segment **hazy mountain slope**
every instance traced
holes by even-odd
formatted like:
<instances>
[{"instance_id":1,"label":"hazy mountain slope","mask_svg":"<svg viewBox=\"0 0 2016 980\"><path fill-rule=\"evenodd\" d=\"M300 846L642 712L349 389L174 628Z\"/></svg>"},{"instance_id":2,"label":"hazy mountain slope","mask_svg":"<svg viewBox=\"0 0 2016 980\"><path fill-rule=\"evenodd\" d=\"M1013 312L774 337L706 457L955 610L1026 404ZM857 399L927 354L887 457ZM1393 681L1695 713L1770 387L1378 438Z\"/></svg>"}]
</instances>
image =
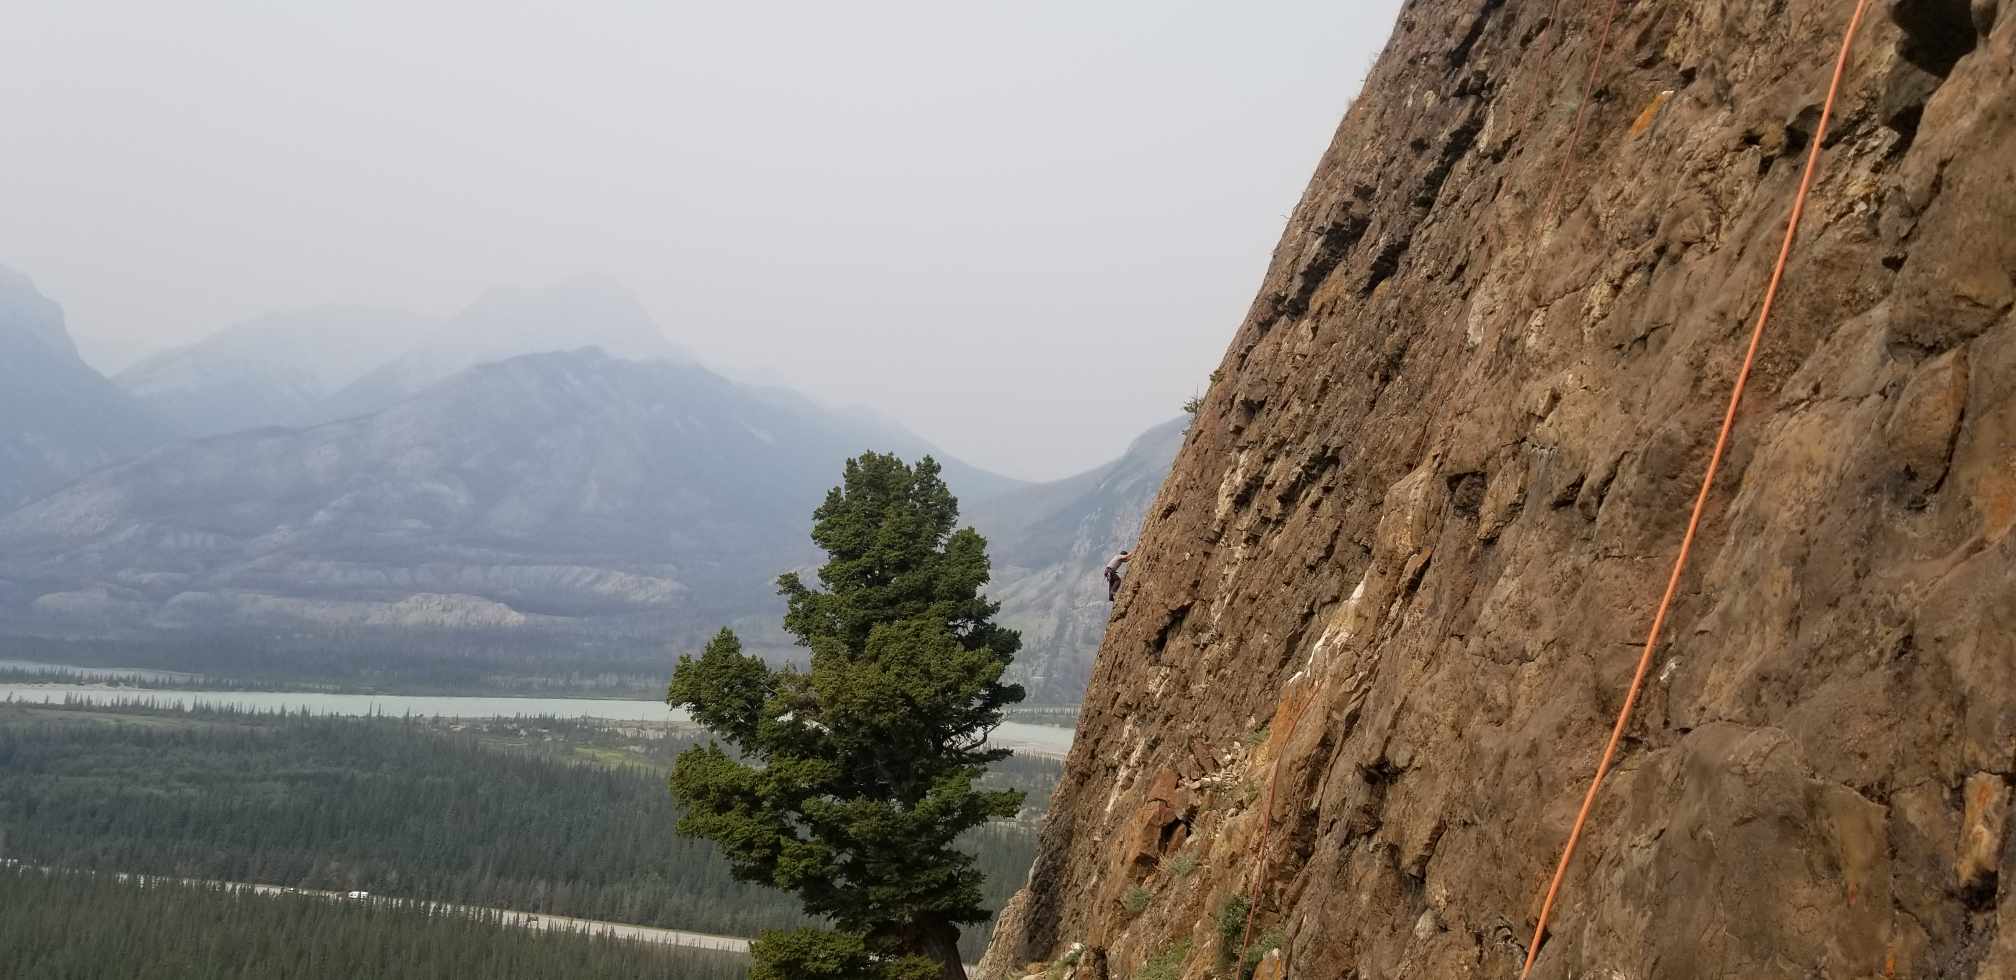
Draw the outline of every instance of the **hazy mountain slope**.
<instances>
[{"instance_id":1,"label":"hazy mountain slope","mask_svg":"<svg viewBox=\"0 0 2016 980\"><path fill-rule=\"evenodd\" d=\"M334 306L272 314L229 327L196 343L154 354L117 375L114 380L142 405L186 436L204 436L270 425L296 425L312 420L321 401L397 355L437 326L431 320L401 311L349 306Z\"/></svg>"},{"instance_id":2,"label":"hazy mountain slope","mask_svg":"<svg viewBox=\"0 0 2016 980\"><path fill-rule=\"evenodd\" d=\"M840 431L850 434L864 446L873 446L912 461L927 455L933 456L941 465L945 479L959 496L963 515L969 515L975 506L1036 485L967 463L911 431L900 422L864 406L834 406L810 397L792 388L770 384L745 384L744 389L756 397L772 400L781 408L805 414L825 416Z\"/></svg>"},{"instance_id":3,"label":"hazy mountain slope","mask_svg":"<svg viewBox=\"0 0 2016 980\"><path fill-rule=\"evenodd\" d=\"M121 637L138 642L195 632L223 637L323 636L340 649L362 630L379 631L373 644L442 652L453 646L413 630L496 636L561 635L632 641L639 652L687 644L726 623L748 630L755 647L780 648L774 577L816 557L807 535L810 511L839 478L843 460L868 449L909 451L878 424L829 414L809 402L738 386L692 364L629 361L586 350L518 357L469 369L381 412L301 429L265 428L194 440L105 471L0 519L0 632ZM1021 485L958 463L947 463L953 490L974 499L963 474L980 474L989 486ZM557 643L549 660L560 671L572 644Z\"/></svg>"},{"instance_id":4,"label":"hazy mountain slope","mask_svg":"<svg viewBox=\"0 0 2016 980\"><path fill-rule=\"evenodd\" d=\"M810 557L808 517L849 456L869 447L823 417L782 408L693 365L625 362L594 350L521 357L473 369L378 414L299 430L266 429L197 440L100 473L0 520L0 556L21 600L7 614L30 621L163 626L277 623L505 627L546 625L628 629L688 620L713 624L769 605L774 575Z\"/></svg>"},{"instance_id":5,"label":"hazy mountain slope","mask_svg":"<svg viewBox=\"0 0 2016 980\"><path fill-rule=\"evenodd\" d=\"M967 517L988 537L996 574L988 593L1002 604L1002 622L1022 631L1024 644L1014 667L1016 678L1028 688L1032 702L1066 704L1080 700L1111 608L1100 569L1113 552L1133 544L1145 514L1182 444L1188 418L1165 422L1136 439L1119 459L1083 474L984 500L967 509Z\"/></svg>"},{"instance_id":6,"label":"hazy mountain slope","mask_svg":"<svg viewBox=\"0 0 2016 980\"><path fill-rule=\"evenodd\" d=\"M65 325L62 309L20 274L0 266L0 511L57 487L83 473L150 448L168 437L166 431L128 396L79 359Z\"/></svg>"},{"instance_id":7,"label":"hazy mountain slope","mask_svg":"<svg viewBox=\"0 0 2016 980\"><path fill-rule=\"evenodd\" d=\"M367 415L390 406L469 367L525 354L596 347L619 358L690 360L683 348L669 340L633 295L614 283L591 277L542 288L497 288L488 291L456 316L406 345L406 349L330 395L312 414L318 422Z\"/></svg>"},{"instance_id":8,"label":"hazy mountain slope","mask_svg":"<svg viewBox=\"0 0 2016 980\"><path fill-rule=\"evenodd\" d=\"M1605 4L1520 0L1411 0L1296 208L1141 535L1142 558L1114 611L1026 893L1001 916L982 980L1048 973L1061 979L1227 976L1221 921L1275 950L1255 978L1513 978L1534 953L1533 980L2016 978L2016 284L2016 4L1900 1L1871 5L1826 139L1814 129L1854 4L1834 0ZM1767 334L1644 687L1538 950L1535 919L1665 590L1812 149L1824 151Z\"/></svg>"}]
</instances>

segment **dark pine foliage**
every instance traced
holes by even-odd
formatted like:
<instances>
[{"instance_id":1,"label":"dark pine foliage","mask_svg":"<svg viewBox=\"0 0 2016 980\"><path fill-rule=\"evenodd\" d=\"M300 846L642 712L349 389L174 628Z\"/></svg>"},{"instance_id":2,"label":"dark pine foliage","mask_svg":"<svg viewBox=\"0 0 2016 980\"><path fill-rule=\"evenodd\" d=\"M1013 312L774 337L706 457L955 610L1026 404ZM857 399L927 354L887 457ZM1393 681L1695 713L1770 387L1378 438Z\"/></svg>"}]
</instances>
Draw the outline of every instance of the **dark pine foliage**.
<instances>
[{"instance_id":1,"label":"dark pine foliage","mask_svg":"<svg viewBox=\"0 0 2016 980\"><path fill-rule=\"evenodd\" d=\"M28 864L403 896L741 936L818 924L777 891L736 881L714 845L667 832L681 815L658 776L643 769L590 766L482 745L473 734L448 734L423 722L82 706L0 709L0 849ZM997 903L1022 884L1033 855L1034 829L1021 823L983 826L969 836L987 877L986 900ZM1008 759L987 776L991 785L1026 787L1046 795L1059 767L1048 760ZM587 738L593 723L544 720L538 724L564 738ZM692 741L668 738L667 754ZM976 956L983 937L975 936L965 952Z\"/></svg>"},{"instance_id":2,"label":"dark pine foliage","mask_svg":"<svg viewBox=\"0 0 2016 980\"><path fill-rule=\"evenodd\" d=\"M832 920L837 930L768 936L754 949L757 976L959 977L961 926L986 923L985 873L965 846L972 831L1020 809L1022 793L980 785L988 766L1008 754L986 746L987 736L1024 691L1001 681L1021 638L992 619L999 607L981 593L991 574L985 541L973 529L957 529L958 506L929 456L912 467L893 456L868 453L846 464L843 481L814 513L812 539L828 555L814 590L792 572L778 582L789 606L783 625L809 653L809 670L777 669L744 652L736 635L724 629L699 657L681 657L668 696L735 750L709 745L683 754L671 779L673 792L690 810L680 830L720 843L741 878L794 891L809 912Z\"/></svg>"}]
</instances>

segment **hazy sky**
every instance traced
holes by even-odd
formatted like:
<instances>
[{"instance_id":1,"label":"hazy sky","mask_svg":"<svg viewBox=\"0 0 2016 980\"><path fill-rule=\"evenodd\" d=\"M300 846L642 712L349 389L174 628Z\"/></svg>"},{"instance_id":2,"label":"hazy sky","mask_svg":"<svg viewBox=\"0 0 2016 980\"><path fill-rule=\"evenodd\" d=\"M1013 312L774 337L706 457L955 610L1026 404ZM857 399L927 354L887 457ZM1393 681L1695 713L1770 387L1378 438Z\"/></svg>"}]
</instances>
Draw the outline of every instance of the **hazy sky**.
<instances>
[{"instance_id":1,"label":"hazy sky","mask_svg":"<svg viewBox=\"0 0 2016 980\"><path fill-rule=\"evenodd\" d=\"M870 404L967 460L1027 478L1052 478L1102 462L1200 388L1247 307L1288 212L1390 28L1400 0L1103 0L759 2L282 2L15 0L0 34L0 262L20 268L65 306L84 354L105 372L261 312L342 301L450 314L490 284L538 285L592 272L630 286L671 335L729 374L791 384L830 402Z\"/></svg>"}]
</instances>

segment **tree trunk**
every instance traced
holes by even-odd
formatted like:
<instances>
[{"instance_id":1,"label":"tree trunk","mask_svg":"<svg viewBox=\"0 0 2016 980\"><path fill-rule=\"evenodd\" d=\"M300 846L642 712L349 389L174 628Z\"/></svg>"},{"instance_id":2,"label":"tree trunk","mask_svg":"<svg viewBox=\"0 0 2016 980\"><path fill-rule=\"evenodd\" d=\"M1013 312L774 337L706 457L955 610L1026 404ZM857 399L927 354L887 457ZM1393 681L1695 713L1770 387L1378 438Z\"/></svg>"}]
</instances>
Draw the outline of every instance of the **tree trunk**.
<instances>
[{"instance_id":1,"label":"tree trunk","mask_svg":"<svg viewBox=\"0 0 2016 980\"><path fill-rule=\"evenodd\" d=\"M957 927L949 923L922 923L917 937L922 947L919 952L941 963L940 980L968 980L958 947L960 932Z\"/></svg>"},{"instance_id":2,"label":"tree trunk","mask_svg":"<svg viewBox=\"0 0 2016 980\"><path fill-rule=\"evenodd\" d=\"M926 918L914 921L903 927L883 933L892 946L903 954L923 956L940 964L938 980L968 980L958 947L960 931L956 925L939 919Z\"/></svg>"}]
</instances>

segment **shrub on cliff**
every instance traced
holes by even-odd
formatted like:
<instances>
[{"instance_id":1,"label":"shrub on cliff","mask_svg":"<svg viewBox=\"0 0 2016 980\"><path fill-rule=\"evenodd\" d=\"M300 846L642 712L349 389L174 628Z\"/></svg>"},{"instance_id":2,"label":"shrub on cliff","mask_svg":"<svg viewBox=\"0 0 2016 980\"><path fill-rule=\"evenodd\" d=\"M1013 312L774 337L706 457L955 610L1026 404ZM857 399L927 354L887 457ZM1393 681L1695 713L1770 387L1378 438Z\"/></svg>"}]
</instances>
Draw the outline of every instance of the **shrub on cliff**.
<instances>
[{"instance_id":1,"label":"shrub on cliff","mask_svg":"<svg viewBox=\"0 0 2016 980\"><path fill-rule=\"evenodd\" d=\"M937 964L940 977L964 977L956 945L961 925L986 922L974 858L954 846L959 835L991 818L1014 816L1023 798L1019 791L983 791L974 785L987 764L1009 754L984 745L1006 706L1022 700L1022 688L1001 681L1021 638L992 620L999 606L980 595L990 571L984 540L971 529L955 530L958 507L929 456L912 468L893 456L869 453L847 463L842 482L813 514L812 539L828 554L815 591L790 572L778 580L789 607L783 625L810 651L810 670L774 669L742 651L738 637L724 628L698 657L683 656L676 667L667 698L737 750L732 756L714 742L681 755L671 779L672 792L689 809L678 829L719 843L741 878L796 892L808 912L831 919L839 935L768 937L753 948L757 971L799 977L809 959L884 980L913 976L918 956Z\"/></svg>"}]
</instances>

